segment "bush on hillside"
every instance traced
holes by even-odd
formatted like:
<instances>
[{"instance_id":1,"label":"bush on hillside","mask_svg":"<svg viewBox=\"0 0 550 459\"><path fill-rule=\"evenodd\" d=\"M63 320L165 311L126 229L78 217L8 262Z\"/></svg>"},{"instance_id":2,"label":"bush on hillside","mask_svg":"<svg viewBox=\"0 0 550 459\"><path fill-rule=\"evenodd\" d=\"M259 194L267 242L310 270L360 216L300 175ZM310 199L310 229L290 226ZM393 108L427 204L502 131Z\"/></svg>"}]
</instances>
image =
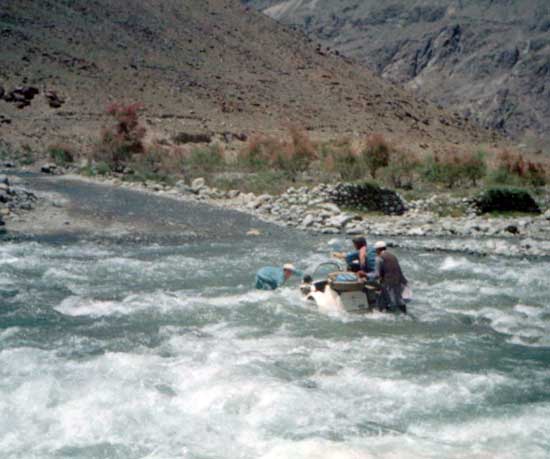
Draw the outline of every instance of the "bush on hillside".
<instances>
[{"instance_id":1,"label":"bush on hillside","mask_svg":"<svg viewBox=\"0 0 550 459\"><path fill-rule=\"evenodd\" d=\"M349 138L343 138L332 142L323 144L320 148L321 164L322 169L330 174L337 174L343 181L354 181L365 177L365 165L357 148L354 148Z\"/></svg>"},{"instance_id":2,"label":"bush on hillside","mask_svg":"<svg viewBox=\"0 0 550 459\"><path fill-rule=\"evenodd\" d=\"M453 188L460 177L460 163L457 155L443 156L436 154L435 155L427 158L424 163L423 168L423 178L429 182L443 184L449 188Z\"/></svg>"},{"instance_id":3,"label":"bush on hillside","mask_svg":"<svg viewBox=\"0 0 550 459\"><path fill-rule=\"evenodd\" d=\"M487 174L487 170L486 155L482 150L474 154L467 154L463 157L462 162L462 172L463 178L469 180L473 187L477 187L478 181L482 180Z\"/></svg>"},{"instance_id":4,"label":"bush on hillside","mask_svg":"<svg viewBox=\"0 0 550 459\"><path fill-rule=\"evenodd\" d=\"M184 161L187 166L188 171L194 176L203 175L207 175L223 169L225 165L225 161L222 149L219 145L211 145L211 146L200 148L194 148Z\"/></svg>"},{"instance_id":5,"label":"bush on hillside","mask_svg":"<svg viewBox=\"0 0 550 459\"><path fill-rule=\"evenodd\" d=\"M498 188L492 188L485 191L478 196L474 201L479 213L502 212L520 212L541 214L540 208L532 196L526 190L519 188L513 188L502 187Z\"/></svg>"},{"instance_id":6,"label":"bush on hillside","mask_svg":"<svg viewBox=\"0 0 550 459\"><path fill-rule=\"evenodd\" d=\"M484 156L482 152L475 154L462 154L458 152L453 152L443 155L434 155L426 160L423 167L423 177L428 181L434 183L440 183L451 189L463 184L469 181L471 185L477 186L477 182L485 176L487 172L487 167Z\"/></svg>"},{"instance_id":7,"label":"bush on hillside","mask_svg":"<svg viewBox=\"0 0 550 459\"><path fill-rule=\"evenodd\" d=\"M496 162L496 169L491 175L491 182L498 184L516 184L523 183L535 186L544 186L547 182L548 172L544 164L536 161L526 160L523 155L511 152L508 150L504 150L497 155Z\"/></svg>"},{"instance_id":8,"label":"bush on hillside","mask_svg":"<svg viewBox=\"0 0 550 459\"><path fill-rule=\"evenodd\" d=\"M373 179L376 179L377 171L389 165L391 149L389 145L382 134L375 134L368 137L366 147L362 153L365 163Z\"/></svg>"},{"instance_id":9,"label":"bush on hillside","mask_svg":"<svg viewBox=\"0 0 550 459\"><path fill-rule=\"evenodd\" d=\"M412 189L413 187L414 181L420 162L414 153L392 151L390 158L389 165L385 168L384 172L386 180L395 188L404 189Z\"/></svg>"},{"instance_id":10,"label":"bush on hillside","mask_svg":"<svg viewBox=\"0 0 550 459\"><path fill-rule=\"evenodd\" d=\"M239 154L239 163L244 166L247 170L254 171L259 171L273 168L284 171L290 174L295 175L308 169L311 163L318 157L314 146L306 132L294 127L289 127L290 142L286 142L266 135L256 135L251 137L246 146Z\"/></svg>"},{"instance_id":11,"label":"bush on hillside","mask_svg":"<svg viewBox=\"0 0 550 459\"><path fill-rule=\"evenodd\" d=\"M48 147L48 155L56 164L61 165L65 165L69 163L73 163L75 159L75 155L73 147L65 144L56 144Z\"/></svg>"},{"instance_id":12,"label":"bush on hillside","mask_svg":"<svg viewBox=\"0 0 550 459\"><path fill-rule=\"evenodd\" d=\"M141 154L146 150L143 141L147 130L141 125L139 113L142 108L140 104L125 104L115 103L108 107L107 113L112 117L114 122L112 126L103 129L100 141L96 148L94 156L96 160L104 161L110 166L112 170L121 171L130 160L134 154Z\"/></svg>"},{"instance_id":13,"label":"bush on hillside","mask_svg":"<svg viewBox=\"0 0 550 459\"><path fill-rule=\"evenodd\" d=\"M290 153L287 158L289 161L288 166L291 172L302 172L308 169L312 161L316 160L318 157L316 150L306 131L300 129L295 126L291 126L288 128L291 140L291 148L287 150Z\"/></svg>"},{"instance_id":14,"label":"bush on hillside","mask_svg":"<svg viewBox=\"0 0 550 459\"><path fill-rule=\"evenodd\" d=\"M251 136L246 145L240 152L238 158L239 164L248 170L255 171L268 169L273 166L276 158L284 153L285 149L284 143L270 136L260 134Z\"/></svg>"}]
</instances>

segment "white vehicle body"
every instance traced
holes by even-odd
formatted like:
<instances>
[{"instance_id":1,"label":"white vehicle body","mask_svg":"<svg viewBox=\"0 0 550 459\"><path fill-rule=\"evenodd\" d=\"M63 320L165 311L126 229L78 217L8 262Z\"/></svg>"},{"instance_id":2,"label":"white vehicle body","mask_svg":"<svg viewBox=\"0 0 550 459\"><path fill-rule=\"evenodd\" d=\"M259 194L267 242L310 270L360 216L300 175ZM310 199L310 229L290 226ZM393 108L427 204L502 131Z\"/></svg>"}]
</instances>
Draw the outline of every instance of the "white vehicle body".
<instances>
[{"instance_id":1,"label":"white vehicle body","mask_svg":"<svg viewBox=\"0 0 550 459\"><path fill-rule=\"evenodd\" d=\"M369 312L369 307L366 293L365 292L366 285L364 281L359 279L344 281L337 281L339 275L346 274L336 262L328 262L320 265L316 268L313 274L311 283L302 283L301 290L303 296L306 301L316 304L320 311L329 313L334 312L362 313ZM321 268L329 267L333 270L327 275L320 275Z\"/></svg>"}]
</instances>

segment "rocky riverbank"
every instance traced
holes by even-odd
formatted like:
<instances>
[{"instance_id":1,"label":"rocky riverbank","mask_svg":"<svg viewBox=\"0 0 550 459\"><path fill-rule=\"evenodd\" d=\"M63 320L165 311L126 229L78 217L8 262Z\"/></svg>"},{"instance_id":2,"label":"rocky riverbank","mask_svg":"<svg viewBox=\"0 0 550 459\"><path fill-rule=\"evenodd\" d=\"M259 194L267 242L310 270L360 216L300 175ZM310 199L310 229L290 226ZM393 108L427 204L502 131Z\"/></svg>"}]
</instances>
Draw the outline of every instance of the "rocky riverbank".
<instances>
[{"instance_id":1,"label":"rocky riverbank","mask_svg":"<svg viewBox=\"0 0 550 459\"><path fill-rule=\"evenodd\" d=\"M533 257L550 256L550 211L543 207L543 212L539 215L500 218L476 214L471 201L466 199L447 199L447 206L460 209L465 215L458 217L442 217L433 211L433 205L427 200L403 202L403 212L396 212L394 197L388 200L387 213L392 213L390 208L394 209L394 215L385 215L379 212L352 211L335 204L342 189L341 185L320 185L310 188L290 188L280 196L245 194L236 190L224 191L208 187L203 179L196 179L190 184L180 181L173 187L154 182L138 183L126 182L116 178L98 179L107 184L163 195L171 198L201 202L250 214L264 221L303 231L331 235L351 235L362 234L394 240L396 245L420 247L430 250L447 250L481 255L528 256ZM439 208L445 207L444 201L439 197L434 197Z\"/></svg>"},{"instance_id":2,"label":"rocky riverbank","mask_svg":"<svg viewBox=\"0 0 550 459\"><path fill-rule=\"evenodd\" d=\"M33 193L13 184L11 180L5 175L0 175L0 231L5 231L6 222L18 218L20 214L25 213L34 209L38 200L37 196Z\"/></svg>"}]
</instances>

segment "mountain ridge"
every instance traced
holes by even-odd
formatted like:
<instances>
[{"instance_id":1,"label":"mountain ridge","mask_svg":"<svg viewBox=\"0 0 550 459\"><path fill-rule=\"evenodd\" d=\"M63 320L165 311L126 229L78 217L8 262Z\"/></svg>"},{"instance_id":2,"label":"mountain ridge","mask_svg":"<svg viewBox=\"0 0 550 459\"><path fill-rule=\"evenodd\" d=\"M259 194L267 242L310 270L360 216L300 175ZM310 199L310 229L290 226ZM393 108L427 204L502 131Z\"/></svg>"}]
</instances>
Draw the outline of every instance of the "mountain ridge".
<instances>
[{"instance_id":1,"label":"mountain ridge","mask_svg":"<svg viewBox=\"0 0 550 459\"><path fill-rule=\"evenodd\" d=\"M187 130L214 131L277 131L286 123L294 123L323 135L380 132L406 139L412 144L477 144L497 139L493 134L411 95L399 87L385 82L364 68L337 54L314 46L304 34L287 28L235 0L152 0L129 0L123 3L113 3L106 0L4 0L0 18L0 33L3 39L0 85L7 93L19 86L32 86L41 90L30 105L19 108L13 103L0 100L0 112L10 123L0 124L2 138L19 142L42 143L60 138L92 142L105 120L105 107L114 100L142 101L150 132L161 137Z\"/></svg>"},{"instance_id":2,"label":"mountain ridge","mask_svg":"<svg viewBox=\"0 0 550 459\"><path fill-rule=\"evenodd\" d=\"M549 141L550 107L550 4L543 0L507 0L496 2L489 0L393 0L388 2L345 0L335 3L328 0L248 0L244 0L279 21L297 26L313 38L364 64L386 80L397 83L488 128L495 129L515 138L544 137Z\"/></svg>"}]
</instances>

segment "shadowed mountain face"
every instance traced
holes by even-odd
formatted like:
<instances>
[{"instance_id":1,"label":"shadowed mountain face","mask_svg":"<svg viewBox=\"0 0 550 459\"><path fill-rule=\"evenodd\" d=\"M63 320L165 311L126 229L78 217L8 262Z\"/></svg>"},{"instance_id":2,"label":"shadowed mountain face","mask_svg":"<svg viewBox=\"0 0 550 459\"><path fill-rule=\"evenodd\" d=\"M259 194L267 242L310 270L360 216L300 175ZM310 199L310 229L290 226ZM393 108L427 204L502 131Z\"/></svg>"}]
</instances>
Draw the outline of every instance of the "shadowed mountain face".
<instances>
[{"instance_id":1,"label":"shadowed mountain face","mask_svg":"<svg viewBox=\"0 0 550 459\"><path fill-rule=\"evenodd\" d=\"M104 121L105 108L112 100L140 101L144 104L150 131L175 132L187 129L230 131L278 130L289 121L321 133L371 132L381 131L414 141L432 143L450 142L479 143L490 136L458 116L449 114L395 86L384 81L369 71L334 53L318 48L300 32L293 31L235 0L128 0L121 2L102 0L2 0L0 11L0 34L2 38L0 82L6 94L17 86L32 85L41 90L28 105L18 109L16 103L0 100L0 114L11 122L0 123L0 136L10 139L40 142L61 137L92 139ZM54 91L61 103L51 96L44 97L47 91ZM326 36L337 34L326 30Z\"/></svg>"},{"instance_id":2,"label":"shadowed mountain face","mask_svg":"<svg viewBox=\"0 0 550 459\"><path fill-rule=\"evenodd\" d=\"M400 83L435 102L450 108L487 126L518 137L531 133L546 134L550 125L550 3L546 0L342 0L337 2L330 0L244 0L253 4L275 19L300 26L312 37L331 47L366 64L369 68L390 81Z\"/></svg>"}]
</instances>

